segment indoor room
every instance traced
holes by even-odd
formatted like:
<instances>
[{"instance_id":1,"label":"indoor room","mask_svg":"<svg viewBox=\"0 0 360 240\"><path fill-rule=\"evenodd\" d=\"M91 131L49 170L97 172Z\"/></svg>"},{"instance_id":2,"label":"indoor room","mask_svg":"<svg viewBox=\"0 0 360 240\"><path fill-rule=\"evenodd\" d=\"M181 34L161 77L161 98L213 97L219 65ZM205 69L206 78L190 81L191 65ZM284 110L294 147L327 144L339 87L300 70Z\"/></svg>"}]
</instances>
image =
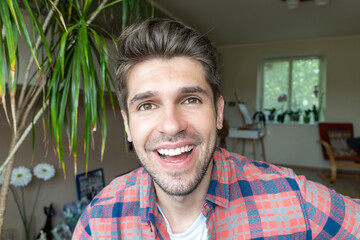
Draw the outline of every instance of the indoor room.
<instances>
[{"instance_id":1,"label":"indoor room","mask_svg":"<svg viewBox=\"0 0 360 240\"><path fill-rule=\"evenodd\" d=\"M290 168L307 179L321 183L347 196L360 199L360 69L360 1L354 0L194 0L142 0L141 10L131 6L135 14L128 13L128 22L123 22L123 3L116 3L111 10L101 11L95 20L87 18L118 37L123 26L140 16L166 17L183 22L208 37L216 48L222 81L222 93L225 101L224 112L224 128L218 132L217 145L255 160L263 161ZM0 162L10 164L22 174L29 170L32 176L23 183L9 182L6 201L2 200L0 206L6 210L3 214L2 239L38 239L41 229L50 224L55 239L70 239L72 231L82 211L92 198L115 178L141 166L131 143L126 140L123 120L114 87L110 86L115 76L116 49L110 36L98 37L89 30L92 39L91 43L79 44L79 50L70 47L72 35L80 24L67 25L70 34L63 37L71 39L62 47L61 35L56 35L49 28L40 39L59 43L50 46L49 51L58 51L51 63L45 47L31 52L23 33L18 36L18 52L13 56L16 82L12 83L10 71L11 54L3 53L3 60L8 66L1 72L9 78L0 90L2 105L0 109ZM76 51L83 51L84 46L99 49L93 55L89 73L76 76L82 82L75 88L69 87L63 79L74 78L77 72L61 73L62 65L55 60L67 51L72 51L73 57L84 58ZM27 7L20 4L20 11L27 28L30 41L35 46L36 23L28 13ZM108 60L108 86L102 85L101 64ZM35 60L29 67L28 62L37 51L38 61L46 63L40 72ZM54 17L52 24L64 27L68 20ZM66 108L62 104L63 89L68 89L69 95ZM52 7L50 3L41 10L43 21ZM46 74L59 70L58 77L42 77L42 71ZM3 30L3 48L8 49L5 35L10 33ZM38 11L34 0L29 1L29 8ZM50 175L36 172L37 167L43 167ZM74 65L78 70L89 63L82 60L81 64ZM56 99L58 105L50 105L46 99ZM27 89L22 93L27 78L31 80ZM52 89L46 87L54 81L59 81ZM102 7L91 5L90 12ZM104 48L108 53L107 59L99 57L105 53ZM8 155L16 152L13 161ZM95 78L99 86L89 80ZM103 100L93 100L94 95ZM23 103L15 108L11 105ZM60 3L58 11L63 11ZM65 65L71 63L65 59Z\"/></svg>"}]
</instances>

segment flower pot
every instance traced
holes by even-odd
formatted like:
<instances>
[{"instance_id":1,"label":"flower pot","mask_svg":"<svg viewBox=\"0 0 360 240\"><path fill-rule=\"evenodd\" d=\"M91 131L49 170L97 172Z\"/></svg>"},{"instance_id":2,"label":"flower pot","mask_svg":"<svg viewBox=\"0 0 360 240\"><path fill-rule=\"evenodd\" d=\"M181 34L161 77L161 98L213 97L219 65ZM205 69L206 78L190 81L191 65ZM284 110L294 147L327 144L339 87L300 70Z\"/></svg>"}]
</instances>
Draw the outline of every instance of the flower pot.
<instances>
[{"instance_id":1,"label":"flower pot","mask_svg":"<svg viewBox=\"0 0 360 240\"><path fill-rule=\"evenodd\" d=\"M304 123L309 123L310 121L310 116L304 116L303 121L304 119Z\"/></svg>"},{"instance_id":2,"label":"flower pot","mask_svg":"<svg viewBox=\"0 0 360 240\"><path fill-rule=\"evenodd\" d=\"M277 121L281 123L283 123L285 119L285 114L281 114L277 116Z\"/></svg>"},{"instance_id":3,"label":"flower pot","mask_svg":"<svg viewBox=\"0 0 360 240\"><path fill-rule=\"evenodd\" d=\"M268 120L270 121L274 121L275 117L275 115L273 114L269 115L268 116Z\"/></svg>"},{"instance_id":4,"label":"flower pot","mask_svg":"<svg viewBox=\"0 0 360 240\"><path fill-rule=\"evenodd\" d=\"M300 117L300 116L296 114L297 115L292 115L291 117L292 121L297 122L299 121Z\"/></svg>"}]
</instances>

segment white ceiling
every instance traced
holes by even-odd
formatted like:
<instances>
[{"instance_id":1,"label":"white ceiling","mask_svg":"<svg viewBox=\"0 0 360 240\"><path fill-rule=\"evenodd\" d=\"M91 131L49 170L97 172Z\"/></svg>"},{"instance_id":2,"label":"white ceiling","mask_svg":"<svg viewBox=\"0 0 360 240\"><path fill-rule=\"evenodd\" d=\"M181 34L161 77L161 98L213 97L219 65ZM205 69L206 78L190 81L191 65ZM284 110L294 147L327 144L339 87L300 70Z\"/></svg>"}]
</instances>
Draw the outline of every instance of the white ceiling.
<instances>
[{"instance_id":1,"label":"white ceiling","mask_svg":"<svg viewBox=\"0 0 360 240\"><path fill-rule=\"evenodd\" d=\"M179 20L205 34L218 46L271 42L299 40L334 37L360 35L360 0L329 0L329 4L322 6L316 6L313 1L301 2L298 8L290 11L282 0L154 0L155 7L169 16Z\"/></svg>"}]
</instances>

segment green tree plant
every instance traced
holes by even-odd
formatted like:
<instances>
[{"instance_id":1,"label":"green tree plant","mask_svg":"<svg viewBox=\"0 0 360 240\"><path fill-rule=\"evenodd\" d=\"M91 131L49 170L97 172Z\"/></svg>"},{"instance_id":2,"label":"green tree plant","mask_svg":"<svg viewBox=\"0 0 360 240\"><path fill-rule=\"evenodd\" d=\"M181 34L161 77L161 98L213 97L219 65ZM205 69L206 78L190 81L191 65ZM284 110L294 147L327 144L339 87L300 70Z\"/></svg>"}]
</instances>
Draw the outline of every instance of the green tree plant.
<instances>
[{"instance_id":1,"label":"green tree plant","mask_svg":"<svg viewBox=\"0 0 360 240\"><path fill-rule=\"evenodd\" d=\"M84 147L87 167L90 140L95 129L100 129L102 136L101 156L103 156L107 136L105 105L105 91L111 91L111 86L113 82L108 66L108 52L106 37L114 38L101 27L93 24L94 19L102 12L109 7L117 6L121 7L122 19L122 29L131 22L153 14L153 8L148 6L145 0L104 0L100 1L84 0L0 0L0 6L0 102L9 122L9 126L13 128L8 158L1 164L0 173L4 173L4 180L1 188L0 201L0 237L4 219L5 207L9 189L10 177L14 162L14 154L37 121L47 112L49 117L48 126L56 144L57 152L65 177L65 167L63 155L63 128L66 130L74 160L74 168L76 173L77 159L77 138L79 102L81 97L84 103ZM18 68L19 62L24 60L19 55L18 43L20 38L24 39L32 55L28 61L25 74L20 76ZM28 15L29 23L24 20L23 15ZM109 94L112 106L113 102L112 95ZM96 70L95 66L99 66L100 72ZM7 112L10 105L11 115ZM22 85L18 86L19 78ZM10 104L5 101L10 98ZM34 63L36 67L34 72Z\"/></svg>"}]
</instances>

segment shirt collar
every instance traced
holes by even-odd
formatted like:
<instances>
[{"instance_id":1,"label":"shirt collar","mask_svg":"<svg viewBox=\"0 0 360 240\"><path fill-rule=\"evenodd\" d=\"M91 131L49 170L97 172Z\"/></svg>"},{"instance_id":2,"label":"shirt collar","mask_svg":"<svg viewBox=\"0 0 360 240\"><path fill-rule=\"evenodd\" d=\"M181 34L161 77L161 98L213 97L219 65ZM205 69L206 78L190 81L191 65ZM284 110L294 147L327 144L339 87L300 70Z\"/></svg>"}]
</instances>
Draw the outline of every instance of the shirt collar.
<instances>
[{"instance_id":1,"label":"shirt collar","mask_svg":"<svg viewBox=\"0 0 360 240\"><path fill-rule=\"evenodd\" d=\"M213 155L213 161L214 161L211 179L208 191L206 196L206 200L211 202L222 207L227 208L229 204L229 178L231 173L230 171L230 167L229 163L226 159L226 155L228 155L228 152L219 148L216 148Z\"/></svg>"}]
</instances>

